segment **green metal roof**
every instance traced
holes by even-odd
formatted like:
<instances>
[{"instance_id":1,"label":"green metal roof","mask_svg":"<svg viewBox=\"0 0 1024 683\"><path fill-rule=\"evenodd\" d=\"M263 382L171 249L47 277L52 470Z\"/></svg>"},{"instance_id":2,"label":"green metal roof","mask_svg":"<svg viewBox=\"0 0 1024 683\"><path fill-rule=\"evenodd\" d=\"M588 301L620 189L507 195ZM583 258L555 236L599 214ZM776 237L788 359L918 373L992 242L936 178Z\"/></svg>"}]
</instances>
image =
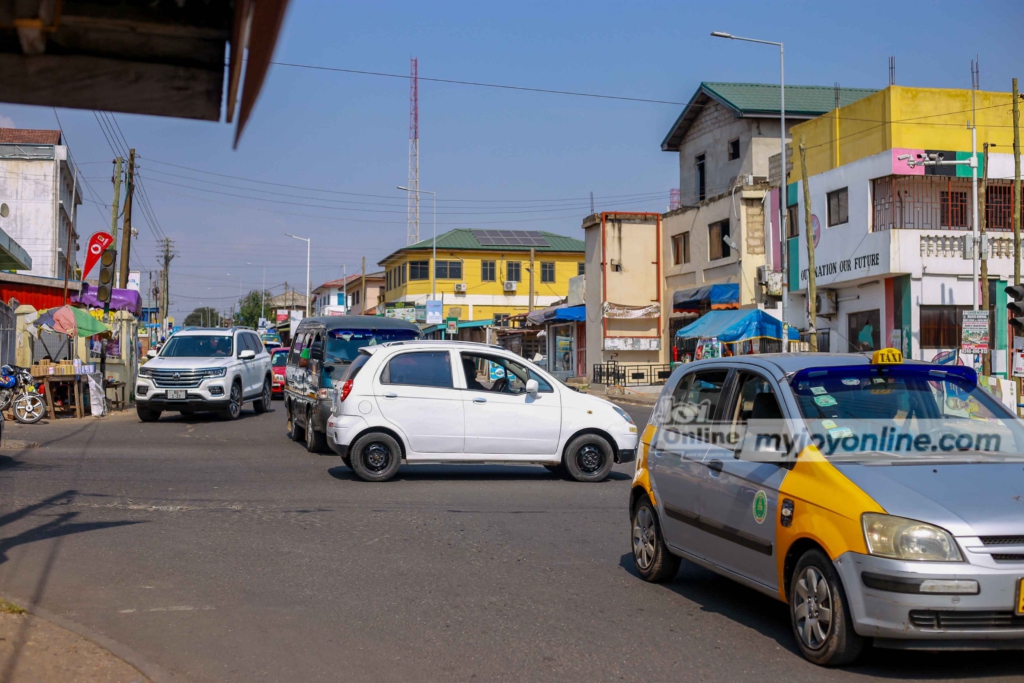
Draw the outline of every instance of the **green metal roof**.
<instances>
[{"instance_id":1,"label":"green metal roof","mask_svg":"<svg viewBox=\"0 0 1024 683\"><path fill-rule=\"evenodd\" d=\"M716 101L732 111L738 117L774 117L779 115L781 103L780 85L748 83L702 82L700 86L674 124L662 143L662 151L677 151L687 130L706 105L712 101ZM835 88L828 86L809 86L787 85L785 89L787 118L800 119L814 118L835 109ZM845 106L877 92L877 89L852 88L840 88L840 106Z\"/></svg>"},{"instance_id":2,"label":"green metal roof","mask_svg":"<svg viewBox=\"0 0 1024 683\"><path fill-rule=\"evenodd\" d=\"M523 245L482 245L470 229L455 229L437 236L437 249L447 251L494 251L503 253L521 251L528 252L532 247ZM537 246L533 247L538 253L551 252L577 252L581 254L585 251L585 243L581 240L566 236L544 231L537 231L548 241L548 246ZM429 239L398 249L377 264L382 265L400 253L407 251L430 251L433 246L433 239Z\"/></svg>"}]
</instances>

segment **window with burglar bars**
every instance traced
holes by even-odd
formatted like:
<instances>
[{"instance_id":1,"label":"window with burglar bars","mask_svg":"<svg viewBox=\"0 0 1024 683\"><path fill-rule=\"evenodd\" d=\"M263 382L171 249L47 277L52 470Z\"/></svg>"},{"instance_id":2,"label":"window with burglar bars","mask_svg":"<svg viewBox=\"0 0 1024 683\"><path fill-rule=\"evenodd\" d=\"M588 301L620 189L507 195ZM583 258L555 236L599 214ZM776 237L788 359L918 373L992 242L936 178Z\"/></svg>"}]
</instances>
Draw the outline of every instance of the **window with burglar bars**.
<instances>
[{"instance_id":1,"label":"window with burglar bars","mask_svg":"<svg viewBox=\"0 0 1024 683\"><path fill-rule=\"evenodd\" d=\"M964 230L970 228L971 195L971 179L939 176L890 176L872 180L872 232L893 229ZM986 193L985 210L986 228L990 231L1012 231L1013 198L1012 180L990 179Z\"/></svg>"}]
</instances>

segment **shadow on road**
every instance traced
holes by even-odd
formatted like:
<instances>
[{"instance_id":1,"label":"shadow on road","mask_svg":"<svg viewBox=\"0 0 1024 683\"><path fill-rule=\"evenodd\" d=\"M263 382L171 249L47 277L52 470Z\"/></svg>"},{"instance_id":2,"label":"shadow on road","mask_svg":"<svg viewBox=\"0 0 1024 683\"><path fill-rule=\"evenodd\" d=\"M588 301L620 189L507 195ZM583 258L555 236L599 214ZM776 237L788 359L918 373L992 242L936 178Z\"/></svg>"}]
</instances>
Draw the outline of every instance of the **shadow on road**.
<instances>
[{"instance_id":1,"label":"shadow on road","mask_svg":"<svg viewBox=\"0 0 1024 683\"><path fill-rule=\"evenodd\" d=\"M158 422L199 424L219 422L225 421L230 423L230 420L224 420L219 413L211 412L180 413L171 411L164 411ZM255 418L260 416L253 410L247 410L243 409L238 420L245 420ZM272 407L267 413L275 412Z\"/></svg>"},{"instance_id":2,"label":"shadow on road","mask_svg":"<svg viewBox=\"0 0 1024 683\"><path fill-rule=\"evenodd\" d=\"M680 571L672 581L661 586L701 606L702 611L724 616L773 640L794 657L801 658L791 629L788 605L728 579L683 559ZM988 652L932 652L878 649L867 647L855 665L842 669L851 673L882 678L938 680L978 678L996 676L1021 676L1020 654L1008 651ZM620 559L620 566L639 581L632 555L627 552Z\"/></svg>"},{"instance_id":3,"label":"shadow on road","mask_svg":"<svg viewBox=\"0 0 1024 683\"><path fill-rule=\"evenodd\" d=\"M564 478L540 466L505 465L422 464L424 465L402 465L393 481L428 481L449 480L482 481L486 480L503 481L563 481L567 484L578 483ZM335 479L361 481L349 467L337 466L327 471ZM631 479L628 474L612 471L607 481L619 481Z\"/></svg>"},{"instance_id":4,"label":"shadow on road","mask_svg":"<svg viewBox=\"0 0 1024 683\"><path fill-rule=\"evenodd\" d=\"M69 535L89 531L138 524L144 522L129 520L106 522L75 523L71 521L79 516L80 512L63 512L37 526L13 536L0 537L0 565L7 560L7 551L14 547L28 543L63 537ZM10 513L0 516L0 530L10 524L45 508L67 505L78 492L74 490L67 490L36 503L22 507Z\"/></svg>"}]
</instances>

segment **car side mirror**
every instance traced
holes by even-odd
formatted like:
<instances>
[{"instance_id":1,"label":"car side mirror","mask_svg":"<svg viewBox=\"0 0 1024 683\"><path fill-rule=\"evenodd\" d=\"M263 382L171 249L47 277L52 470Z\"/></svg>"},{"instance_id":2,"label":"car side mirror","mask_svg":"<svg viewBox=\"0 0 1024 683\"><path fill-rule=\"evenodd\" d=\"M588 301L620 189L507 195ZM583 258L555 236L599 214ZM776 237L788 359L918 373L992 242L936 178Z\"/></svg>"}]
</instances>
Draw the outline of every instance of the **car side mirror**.
<instances>
[{"instance_id":1,"label":"car side mirror","mask_svg":"<svg viewBox=\"0 0 1024 683\"><path fill-rule=\"evenodd\" d=\"M156 358L159 354L157 350L155 349L149 349L146 355L147 355L148 358Z\"/></svg>"},{"instance_id":2,"label":"car side mirror","mask_svg":"<svg viewBox=\"0 0 1024 683\"><path fill-rule=\"evenodd\" d=\"M254 359L256 355L255 351L248 349L244 349L238 354L238 358L242 360L249 360Z\"/></svg>"},{"instance_id":3,"label":"car side mirror","mask_svg":"<svg viewBox=\"0 0 1024 683\"><path fill-rule=\"evenodd\" d=\"M528 379L526 383L526 393L535 398L539 392L539 384L537 380L533 379Z\"/></svg>"}]
</instances>

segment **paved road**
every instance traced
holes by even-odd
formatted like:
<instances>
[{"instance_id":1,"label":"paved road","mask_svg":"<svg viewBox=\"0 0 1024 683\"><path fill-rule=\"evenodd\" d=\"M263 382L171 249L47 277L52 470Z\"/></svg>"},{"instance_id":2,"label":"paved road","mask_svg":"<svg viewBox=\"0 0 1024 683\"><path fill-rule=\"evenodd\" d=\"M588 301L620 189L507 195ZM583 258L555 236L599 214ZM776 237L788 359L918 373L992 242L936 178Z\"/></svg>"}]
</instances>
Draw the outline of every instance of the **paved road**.
<instances>
[{"instance_id":1,"label":"paved road","mask_svg":"<svg viewBox=\"0 0 1024 683\"><path fill-rule=\"evenodd\" d=\"M620 467L606 483L589 485L559 480L540 467L417 466L404 468L396 481L380 485L357 482L336 457L310 455L284 436L284 410L258 416L247 410L237 423L175 417L144 425L129 415L8 428L0 464L0 594L37 604L103 638L128 646L151 670L181 681L266 681L729 680L848 681L868 679L1021 680L1018 654L935 654L873 652L858 666L841 672L807 665L793 650L785 606L688 564L671 585L646 585L632 573L626 505L629 467ZM628 408L639 421L647 420L644 408Z\"/></svg>"}]
</instances>

